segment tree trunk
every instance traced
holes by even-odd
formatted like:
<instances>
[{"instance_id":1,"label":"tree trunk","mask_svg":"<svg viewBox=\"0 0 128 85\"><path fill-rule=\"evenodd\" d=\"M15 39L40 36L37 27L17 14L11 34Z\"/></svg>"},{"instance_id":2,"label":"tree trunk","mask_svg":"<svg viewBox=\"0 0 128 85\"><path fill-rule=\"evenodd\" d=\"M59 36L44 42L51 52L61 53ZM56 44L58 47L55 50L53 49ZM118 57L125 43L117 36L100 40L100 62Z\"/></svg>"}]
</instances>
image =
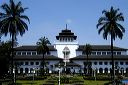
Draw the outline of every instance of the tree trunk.
<instances>
[{"instance_id":1,"label":"tree trunk","mask_svg":"<svg viewBox=\"0 0 128 85\"><path fill-rule=\"evenodd\" d=\"M11 71L12 81L14 85L14 79L13 75L14 77L13 70L13 63L14 51L14 33L12 33L12 44L11 42L12 45L11 50L12 48L11 52L12 50L11 55Z\"/></svg>"},{"instance_id":2,"label":"tree trunk","mask_svg":"<svg viewBox=\"0 0 128 85\"><path fill-rule=\"evenodd\" d=\"M44 71L45 73L44 66L44 61L45 63L44 56L44 52L43 54L43 77L44 75Z\"/></svg>"},{"instance_id":3,"label":"tree trunk","mask_svg":"<svg viewBox=\"0 0 128 85\"><path fill-rule=\"evenodd\" d=\"M89 73L89 69L88 60L88 53L87 55L87 75Z\"/></svg>"},{"instance_id":4,"label":"tree trunk","mask_svg":"<svg viewBox=\"0 0 128 85\"><path fill-rule=\"evenodd\" d=\"M114 85L115 77L115 73L114 62L113 49L113 32L111 30L111 51L112 63L112 81Z\"/></svg>"}]
</instances>

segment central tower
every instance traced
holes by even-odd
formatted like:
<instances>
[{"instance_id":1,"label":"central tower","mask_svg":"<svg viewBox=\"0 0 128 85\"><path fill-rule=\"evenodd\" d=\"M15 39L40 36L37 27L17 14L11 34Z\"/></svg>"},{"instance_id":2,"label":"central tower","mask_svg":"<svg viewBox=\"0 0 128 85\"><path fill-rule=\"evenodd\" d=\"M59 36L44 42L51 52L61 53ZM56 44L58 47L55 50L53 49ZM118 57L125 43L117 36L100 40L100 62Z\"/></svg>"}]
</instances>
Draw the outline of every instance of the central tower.
<instances>
[{"instance_id":1,"label":"central tower","mask_svg":"<svg viewBox=\"0 0 128 85\"><path fill-rule=\"evenodd\" d=\"M58 57L64 59L64 62L69 62L69 59L75 57L76 57L76 50L78 47L77 36L75 36L73 32L70 31L72 30L67 29L67 25L66 24L66 28L59 33L60 34L56 36L56 41L54 45L57 50L57 53Z\"/></svg>"}]
</instances>

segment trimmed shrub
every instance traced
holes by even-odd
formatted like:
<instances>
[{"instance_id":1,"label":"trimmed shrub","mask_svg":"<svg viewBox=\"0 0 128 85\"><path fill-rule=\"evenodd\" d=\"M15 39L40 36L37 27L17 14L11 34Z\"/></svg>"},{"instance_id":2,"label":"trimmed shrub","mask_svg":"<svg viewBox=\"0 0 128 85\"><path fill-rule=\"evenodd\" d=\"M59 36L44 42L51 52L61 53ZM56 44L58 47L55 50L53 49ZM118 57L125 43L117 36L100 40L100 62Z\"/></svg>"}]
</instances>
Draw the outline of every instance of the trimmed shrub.
<instances>
[{"instance_id":1,"label":"trimmed shrub","mask_svg":"<svg viewBox=\"0 0 128 85\"><path fill-rule=\"evenodd\" d=\"M22 80L33 80L33 76L29 76L25 77L20 77L17 79ZM43 80L48 78L45 76L44 77L38 76L34 76L34 80Z\"/></svg>"}]
</instances>

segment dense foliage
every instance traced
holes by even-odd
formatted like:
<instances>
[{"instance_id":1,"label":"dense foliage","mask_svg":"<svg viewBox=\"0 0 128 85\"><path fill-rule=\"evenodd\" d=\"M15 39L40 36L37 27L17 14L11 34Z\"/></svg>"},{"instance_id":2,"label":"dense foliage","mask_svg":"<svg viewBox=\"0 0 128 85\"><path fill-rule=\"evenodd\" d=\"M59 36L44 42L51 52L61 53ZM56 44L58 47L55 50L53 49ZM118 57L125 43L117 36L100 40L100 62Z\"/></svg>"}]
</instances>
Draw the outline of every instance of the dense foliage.
<instances>
[{"instance_id":1,"label":"dense foliage","mask_svg":"<svg viewBox=\"0 0 128 85\"><path fill-rule=\"evenodd\" d=\"M10 58L11 50L11 42L9 41L7 42L1 42L0 45L0 69L1 67L0 72L0 78L5 77L5 76L8 72L9 71L10 63L11 63L10 60L11 56Z\"/></svg>"}]
</instances>

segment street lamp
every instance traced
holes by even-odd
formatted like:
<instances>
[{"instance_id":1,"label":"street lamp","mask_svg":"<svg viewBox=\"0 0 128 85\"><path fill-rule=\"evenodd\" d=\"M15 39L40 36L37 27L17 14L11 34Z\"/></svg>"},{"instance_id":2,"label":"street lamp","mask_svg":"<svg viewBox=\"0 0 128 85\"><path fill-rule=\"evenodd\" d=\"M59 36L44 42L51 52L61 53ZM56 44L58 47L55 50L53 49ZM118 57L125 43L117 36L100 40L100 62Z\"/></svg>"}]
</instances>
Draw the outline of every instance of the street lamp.
<instances>
[{"instance_id":1,"label":"street lamp","mask_svg":"<svg viewBox=\"0 0 128 85\"><path fill-rule=\"evenodd\" d=\"M34 82L34 75L35 71L34 73L35 69L34 67L33 69L33 84Z\"/></svg>"},{"instance_id":2,"label":"street lamp","mask_svg":"<svg viewBox=\"0 0 128 85\"><path fill-rule=\"evenodd\" d=\"M16 82L16 77L15 70L15 66L14 66L13 70L14 76L13 74L14 78L14 80L13 78L15 84Z\"/></svg>"},{"instance_id":3,"label":"street lamp","mask_svg":"<svg viewBox=\"0 0 128 85\"><path fill-rule=\"evenodd\" d=\"M95 82L96 80L96 70L98 69L94 68L94 72Z\"/></svg>"},{"instance_id":4,"label":"street lamp","mask_svg":"<svg viewBox=\"0 0 128 85\"><path fill-rule=\"evenodd\" d=\"M121 70L121 71L123 77L124 70L122 67Z\"/></svg>"},{"instance_id":5,"label":"street lamp","mask_svg":"<svg viewBox=\"0 0 128 85\"><path fill-rule=\"evenodd\" d=\"M59 85L60 85L60 62L59 64Z\"/></svg>"}]
</instances>

